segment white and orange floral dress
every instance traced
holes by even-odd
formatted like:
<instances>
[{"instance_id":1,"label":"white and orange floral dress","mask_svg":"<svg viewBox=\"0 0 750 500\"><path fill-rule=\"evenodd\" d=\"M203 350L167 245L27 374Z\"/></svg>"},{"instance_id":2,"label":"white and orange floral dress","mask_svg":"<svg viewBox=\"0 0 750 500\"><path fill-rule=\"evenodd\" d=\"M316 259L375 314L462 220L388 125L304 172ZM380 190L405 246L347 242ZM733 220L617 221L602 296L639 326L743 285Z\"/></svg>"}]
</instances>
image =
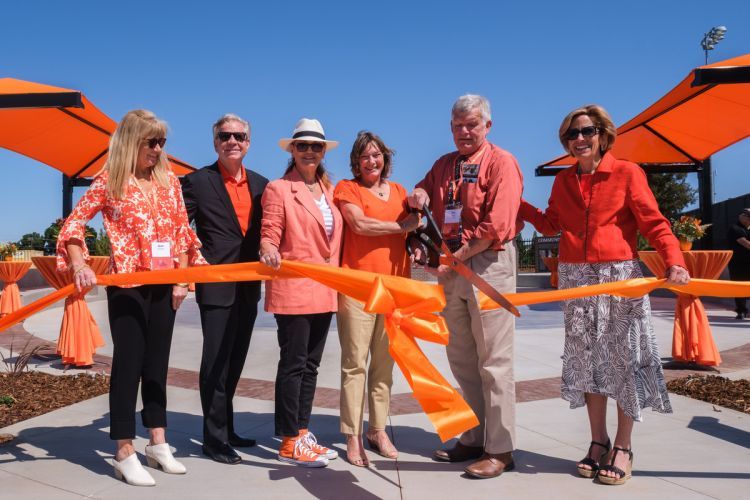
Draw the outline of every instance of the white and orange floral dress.
<instances>
[{"instance_id":1,"label":"white and orange floral dress","mask_svg":"<svg viewBox=\"0 0 750 500\"><path fill-rule=\"evenodd\" d=\"M191 265L207 265L198 249L202 245L189 224L179 181L172 171L168 173L169 185L164 187L154 183L154 200L148 200L145 193L138 186L135 179L131 178L124 197L117 200L107 193L108 171L99 174L66 220L57 240L57 270L63 272L68 271L69 261L66 246L69 240L74 239L85 242L85 224L101 210L105 228L111 244L109 273L126 273L151 270L151 244L156 241L169 242L176 268L178 255L189 253ZM83 258L89 260L89 253L86 245L82 245Z\"/></svg>"}]
</instances>

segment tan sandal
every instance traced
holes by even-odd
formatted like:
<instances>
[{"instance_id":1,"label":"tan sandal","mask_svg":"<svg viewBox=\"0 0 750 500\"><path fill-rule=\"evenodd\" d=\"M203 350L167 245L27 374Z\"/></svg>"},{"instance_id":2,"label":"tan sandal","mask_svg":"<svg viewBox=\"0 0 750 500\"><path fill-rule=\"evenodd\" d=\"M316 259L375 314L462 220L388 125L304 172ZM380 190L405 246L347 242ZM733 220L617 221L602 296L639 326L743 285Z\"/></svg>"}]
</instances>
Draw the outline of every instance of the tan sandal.
<instances>
[{"instance_id":1,"label":"tan sandal","mask_svg":"<svg viewBox=\"0 0 750 500\"><path fill-rule=\"evenodd\" d=\"M377 453L385 458L394 459L398 459L398 452L394 445L389 442L390 447L381 447L379 443L368 435L365 435L370 448Z\"/></svg>"},{"instance_id":2,"label":"tan sandal","mask_svg":"<svg viewBox=\"0 0 750 500\"><path fill-rule=\"evenodd\" d=\"M355 466L360 467L369 467L369 461L365 454L364 446L361 440L361 436L347 435L347 451L346 458L349 463ZM349 450L349 440L359 440L359 445L360 453L356 455L351 454Z\"/></svg>"},{"instance_id":3,"label":"tan sandal","mask_svg":"<svg viewBox=\"0 0 750 500\"><path fill-rule=\"evenodd\" d=\"M632 450L622 448L615 446L612 453L609 464L601 467L597 478L602 484L613 485L620 485L625 483L632 477L633 455ZM629 455L629 461L625 471L614 465L615 459L618 452L622 452ZM618 476L614 477L606 476L600 473L605 471L613 472Z\"/></svg>"}]
</instances>

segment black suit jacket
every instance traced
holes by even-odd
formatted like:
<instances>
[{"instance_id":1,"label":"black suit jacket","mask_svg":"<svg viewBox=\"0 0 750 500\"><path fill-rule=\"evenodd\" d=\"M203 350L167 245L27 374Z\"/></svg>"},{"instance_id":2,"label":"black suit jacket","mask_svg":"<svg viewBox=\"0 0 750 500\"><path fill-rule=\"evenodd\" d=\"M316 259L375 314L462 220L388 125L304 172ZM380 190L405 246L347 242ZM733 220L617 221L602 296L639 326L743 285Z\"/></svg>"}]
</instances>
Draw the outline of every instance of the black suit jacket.
<instances>
[{"instance_id":1,"label":"black suit jacket","mask_svg":"<svg viewBox=\"0 0 750 500\"><path fill-rule=\"evenodd\" d=\"M201 253L210 264L225 264L243 262L258 261L259 255L260 230L262 215L261 197L266 186L268 179L246 168L249 189L252 199L252 207L251 220L244 238L237 217L225 185L217 162L187 175L182 178L183 195L189 219L195 222L197 235L202 243ZM245 293L248 300L257 302L260 297L260 281L241 283L209 283L196 285L196 301L202 305L229 307L235 302L237 293Z\"/></svg>"}]
</instances>

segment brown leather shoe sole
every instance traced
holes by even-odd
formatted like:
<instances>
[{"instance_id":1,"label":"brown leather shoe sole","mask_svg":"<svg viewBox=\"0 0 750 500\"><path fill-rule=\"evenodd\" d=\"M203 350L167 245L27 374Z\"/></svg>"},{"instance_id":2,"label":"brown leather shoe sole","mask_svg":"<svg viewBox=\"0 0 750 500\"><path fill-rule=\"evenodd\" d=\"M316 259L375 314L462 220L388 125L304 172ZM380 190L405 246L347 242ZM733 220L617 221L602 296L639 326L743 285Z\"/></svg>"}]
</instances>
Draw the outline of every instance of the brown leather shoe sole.
<instances>
[{"instance_id":1,"label":"brown leather shoe sole","mask_svg":"<svg viewBox=\"0 0 750 500\"><path fill-rule=\"evenodd\" d=\"M481 479L494 478L499 476L505 472L513 470L515 466L514 462L510 462L510 463L504 466L504 468L500 469L495 473L489 474L484 474L477 471L472 471L469 466L464 469L465 473L472 477Z\"/></svg>"}]
</instances>

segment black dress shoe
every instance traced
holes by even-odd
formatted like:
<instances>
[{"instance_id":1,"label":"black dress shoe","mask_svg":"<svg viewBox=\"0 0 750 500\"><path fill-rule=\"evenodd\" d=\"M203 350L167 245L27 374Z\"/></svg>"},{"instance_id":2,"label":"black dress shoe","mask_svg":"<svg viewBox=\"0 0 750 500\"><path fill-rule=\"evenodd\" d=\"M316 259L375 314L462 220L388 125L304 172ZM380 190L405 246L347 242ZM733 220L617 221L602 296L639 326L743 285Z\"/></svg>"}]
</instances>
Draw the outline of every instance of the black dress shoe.
<instances>
[{"instance_id":1,"label":"black dress shoe","mask_svg":"<svg viewBox=\"0 0 750 500\"><path fill-rule=\"evenodd\" d=\"M740 320L742 320L748 317L746 313L738 312L735 318L735 319Z\"/></svg>"},{"instance_id":2,"label":"black dress shoe","mask_svg":"<svg viewBox=\"0 0 750 500\"><path fill-rule=\"evenodd\" d=\"M244 448L245 447L251 447L256 445L256 440L249 438L243 437L236 434L231 434L229 437L229 443L231 446Z\"/></svg>"},{"instance_id":3,"label":"black dress shoe","mask_svg":"<svg viewBox=\"0 0 750 500\"><path fill-rule=\"evenodd\" d=\"M236 464L241 462L241 458L233 448L227 444L222 443L217 445L208 445L204 444L202 447L203 454L220 463L229 464Z\"/></svg>"}]
</instances>

